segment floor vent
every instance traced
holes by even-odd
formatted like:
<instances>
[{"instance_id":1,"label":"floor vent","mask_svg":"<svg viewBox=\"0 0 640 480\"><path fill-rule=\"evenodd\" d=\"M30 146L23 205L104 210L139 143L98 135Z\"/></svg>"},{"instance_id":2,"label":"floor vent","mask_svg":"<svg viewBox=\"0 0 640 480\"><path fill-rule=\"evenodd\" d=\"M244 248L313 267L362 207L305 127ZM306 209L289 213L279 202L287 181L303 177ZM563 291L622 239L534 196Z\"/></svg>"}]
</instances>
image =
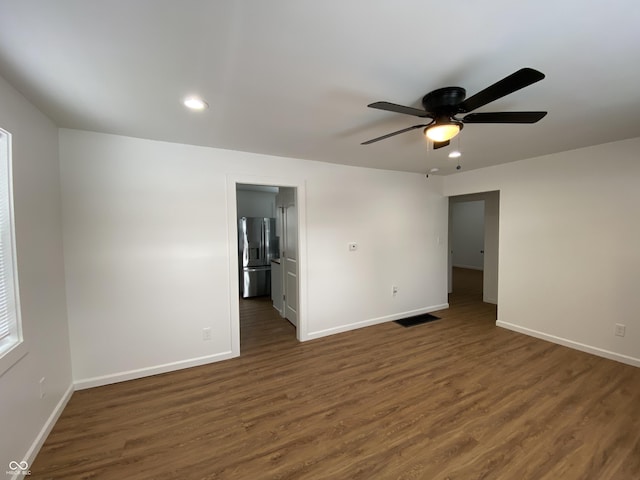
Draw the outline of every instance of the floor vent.
<instances>
[{"instance_id":1,"label":"floor vent","mask_svg":"<svg viewBox=\"0 0 640 480\"><path fill-rule=\"evenodd\" d=\"M441 318L430 314L424 314L420 315L397 320L394 322L404 327L409 327L419 325L440 319Z\"/></svg>"}]
</instances>

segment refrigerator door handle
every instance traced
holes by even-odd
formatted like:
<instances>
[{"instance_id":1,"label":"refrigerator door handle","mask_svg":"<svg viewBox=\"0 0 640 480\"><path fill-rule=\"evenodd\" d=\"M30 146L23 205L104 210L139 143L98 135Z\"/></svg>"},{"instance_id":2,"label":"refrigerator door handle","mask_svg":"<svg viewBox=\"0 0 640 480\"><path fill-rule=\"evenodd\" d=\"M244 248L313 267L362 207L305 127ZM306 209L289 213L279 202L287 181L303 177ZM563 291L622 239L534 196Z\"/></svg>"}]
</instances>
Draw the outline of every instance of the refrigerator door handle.
<instances>
[{"instance_id":1,"label":"refrigerator door handle","mask_svg":"<svg viewBox=\"0 0 640 480\"><path fill-rule=\"evenodd\" d=\"M266 229L265 222L263 219L261 233L262 233L261 250L261 258L262 262L266 262L266 244L265 246L266 238Z\"/></svg>"},{"instance_id":2,"label":"refrigerator door handle","mask_svg":"<svg viewBox=\"0 0 640 480\"><path fill-rule=\"evenodd\" d=\"M243 217L240 222L241 228L241 241L240 241L242 252L242 262L245 267L249 264L250 255L249 252L249 244L247 236L247 224L246 217Z\"/></svg>"},{"instance_id":3,"label":"refrigerator door handle","mask_svg":"<svg viewBox=\"0 0 640 480\"><path fill-rule=\"evenodd\" d=\"M264 271L271 270L271 267L269 266L264 266L260 267L256 267L244 268L243 270L246 272L260 272Z\"/></svg>"}]
</instances>

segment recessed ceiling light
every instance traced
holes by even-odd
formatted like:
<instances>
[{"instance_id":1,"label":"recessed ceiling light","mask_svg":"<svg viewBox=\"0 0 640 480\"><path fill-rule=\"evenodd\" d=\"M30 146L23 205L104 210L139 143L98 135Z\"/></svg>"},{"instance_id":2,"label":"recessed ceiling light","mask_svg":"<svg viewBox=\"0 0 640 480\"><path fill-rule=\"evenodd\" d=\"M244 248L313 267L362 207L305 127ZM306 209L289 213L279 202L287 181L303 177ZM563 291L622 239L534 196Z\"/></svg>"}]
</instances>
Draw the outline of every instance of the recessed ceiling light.
<instances>
[{"instance_id":1,"label":"recessed ceiling light","mask_svg":"<svg viewBox=\"0 0 640 480\"><path fill-rule=\"evenodd\" d=\"M183 103L188 109L199 111L204 110L208 108L208 103L199 97L195 96L190 96L184 99Z\"/></svg>"},{"instance_id":2,"label":"recessed ceiling light","mask_svg":"<svg viewBox=\"0 0 640 480\"><path fill-rule=\"evenodd\" d=\"M459 158L461 156L461 152L456 150L450 152L448 156L450 158Z\"/></svg>"},{"instance_id":3,"label":"recessed ceiling light","mask_svg":"<svg viewBox=\"0 0 640 480\"><path fill-rule=\"evenodd\" d=\"M434 173L439 171L439 168L435 167L430 169L430 173Z\"/></svg>"}]
</instances>

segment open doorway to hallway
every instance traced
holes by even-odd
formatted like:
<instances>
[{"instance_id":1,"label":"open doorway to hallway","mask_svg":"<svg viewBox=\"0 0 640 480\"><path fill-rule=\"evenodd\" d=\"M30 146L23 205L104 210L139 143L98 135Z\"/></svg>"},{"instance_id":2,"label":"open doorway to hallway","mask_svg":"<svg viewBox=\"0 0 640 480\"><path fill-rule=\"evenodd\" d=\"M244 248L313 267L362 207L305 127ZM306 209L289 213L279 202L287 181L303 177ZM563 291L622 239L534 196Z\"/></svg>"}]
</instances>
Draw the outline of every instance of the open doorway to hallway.
<instances>
[{"instance_id":1,"label":"open doorway to hallway","mask_svg":"<svg viewBox=\"0 0 640 480\"><path fill-rule=\"evenodd\" d=\"M240 350L242 355L248 354L257 347L263 347L276 339L296 341L298 318L297 246L298 242L296 188L267 185L241 184L236 185L236 200L238 227L238 263Z\"/></svg>"},{"instance_id":2,"label":"open doorway to hallway","mask_svg":"<svg viewBox=\"0 0 640 480\"><path fill-rule=\"evenodd\" d=\"M448 257L450 302L461 296L468 299L478 298L477 300L492 304L498 304L498 262L499 240L499 191L493 191L467 195L449 197L449 253Z\"/></svg>"},{"instance_id":3,"label":"open doorway to hallway","mask_svg":"<svg viewBox=\"0 0 640 480\"><path fill-rule=\"evenodd\" d=\"M483 271L481 270L457 267L453 267L452 276L452 280L453 288L449 295L449 304L454 304L457 306L464 304L483 302Z\"/></svg>"}]
</instances>

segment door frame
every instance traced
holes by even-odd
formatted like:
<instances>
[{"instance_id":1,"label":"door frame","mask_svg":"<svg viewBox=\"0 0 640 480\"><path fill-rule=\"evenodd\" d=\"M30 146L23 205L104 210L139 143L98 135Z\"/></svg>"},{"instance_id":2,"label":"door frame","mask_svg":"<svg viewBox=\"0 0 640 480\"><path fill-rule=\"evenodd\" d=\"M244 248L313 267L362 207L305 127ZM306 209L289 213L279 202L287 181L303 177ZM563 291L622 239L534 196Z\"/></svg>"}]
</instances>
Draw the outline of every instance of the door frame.
<instances>
[{"instance_id":1,"label":"door frame","mask_svg":"<svg viewBox=\"0 0 640 480\"><path fill-rule=\"evenodd\" d=\"M237 201L236 190L238 184L246 184L296 188L296 199L298 223L298 325L296 336L299 341L309 340L307 318L307 266L306 209L306 182L304 178L285 176L259 176L247 174L227 174L226 179L227 207L227 232L228 242L227 255L229 271L229 314L232 357L240 356L240 326L239 303L239 277L237 249L238 241L237 212Z\"/></svg>"},{"instance_id":2,"label":"door frame","mask_svg":"<svg viewBox=\"0 0 640 480\"><path fill-rule=\"evenodd\" d=\"M447 270L447 291L452 294L452 274L453 262L452 253L453 241L452 218L452 203L460 203L476 201L483 201L485 210L483 219L484 237L484 254L483 281L483 302L487 303L498 304L500 281L500 257L499 253L500 233L500 218L501 200L502 196L500 190L492 190L477 193L454 195L448 196L448 231ZM496 212L495 224L488 229L487 224L487 202L495 202L490 211ZM490 280L495 280L490 276L496 276L495 281L490 282L494 285L495 296L489 296L486 286Z\"/></svg>"}]
</instances>

